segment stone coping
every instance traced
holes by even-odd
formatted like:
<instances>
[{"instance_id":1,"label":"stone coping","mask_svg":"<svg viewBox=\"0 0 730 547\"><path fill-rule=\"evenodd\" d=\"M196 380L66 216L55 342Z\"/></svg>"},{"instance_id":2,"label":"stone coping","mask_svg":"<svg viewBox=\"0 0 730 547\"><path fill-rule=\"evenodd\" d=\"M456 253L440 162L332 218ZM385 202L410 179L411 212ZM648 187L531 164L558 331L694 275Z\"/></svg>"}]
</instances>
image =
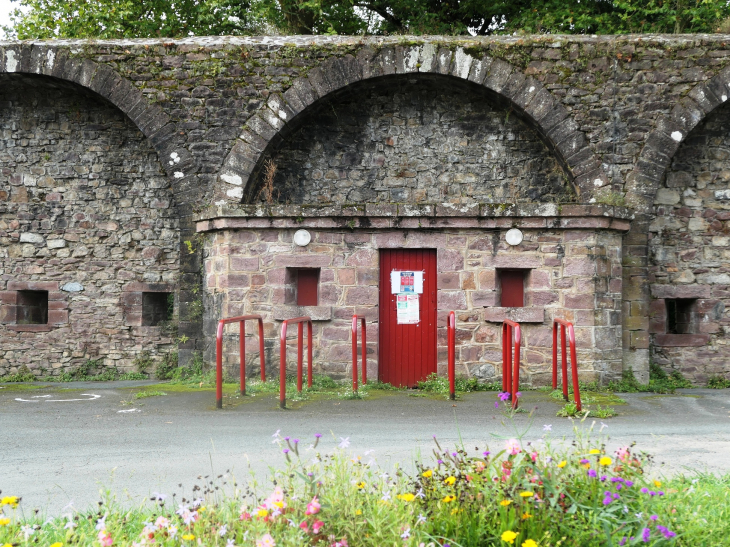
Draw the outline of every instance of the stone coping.
<instances>
[{"instance_id":1,"label":"stone coping","mask_svg":"<svg viewBox=\"0 0 730 547\"><path fill-rule=\"evenodd\" d=\"M624 43L632 43L644 45L673 44L679 45L703 42L715 42L720 43L730 41L730 34L717 34L637 34L615 35L533 35L515 36L511 35L469 36L420 35L376 36L342 35L337 36L285 35L236 36L201 36L181 38L93 39L0 40L0 47L19 45L58 46L82 47L88 45L111 46L166 46L171 44L198 47L253 46L267 46L271 47L292 45L300 47L331 45L416 45L424 43L446 42L458 45L489 44L522 45L543 44L549 47L561 47L562 43L613 44L618 40Z\"/></svg>"},{"instance_id":2,"label":"stone coping","mask_svg":"<svg viewBox=\"0 0 730 547\"><path fill-rule=\"evenodd\" d=\"M203 232L226 229L267 228L348 228L353 229L430 228L571 228L628 230L634 213L628 208L602 205L570 204L418 204L286 205L250 205L232 206L224 204L211 207L196 215L196 231Z\"/></svg>"}]
</instances>

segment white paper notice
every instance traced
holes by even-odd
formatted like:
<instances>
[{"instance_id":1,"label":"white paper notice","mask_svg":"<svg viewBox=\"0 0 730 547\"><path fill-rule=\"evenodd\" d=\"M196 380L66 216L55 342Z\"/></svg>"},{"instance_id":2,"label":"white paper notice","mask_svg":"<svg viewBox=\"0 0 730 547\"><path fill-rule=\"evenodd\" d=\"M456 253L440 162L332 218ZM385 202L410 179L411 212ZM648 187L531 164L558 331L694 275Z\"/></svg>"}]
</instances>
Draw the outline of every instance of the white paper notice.
<instances>
[{"instance_id":1,"label":"white paper notice","mask_svg":"<svg viewBox=\"0 0 730 547\"><path fill-rule=\"evenodd\" d=\"M423 294L423 271L391 271L391 294Z\"/></svg>"},{"instance_id":2,"label":"white paper notice","mask_svg":"<svg viewBox=\"0 0 730 547\"><path fill-rule=\"evenodd\" d=\"M411 294L400 294L396 296L397 304L397 324L416 324L420 322L419 296Z\"/></svg>"}]
</instances>

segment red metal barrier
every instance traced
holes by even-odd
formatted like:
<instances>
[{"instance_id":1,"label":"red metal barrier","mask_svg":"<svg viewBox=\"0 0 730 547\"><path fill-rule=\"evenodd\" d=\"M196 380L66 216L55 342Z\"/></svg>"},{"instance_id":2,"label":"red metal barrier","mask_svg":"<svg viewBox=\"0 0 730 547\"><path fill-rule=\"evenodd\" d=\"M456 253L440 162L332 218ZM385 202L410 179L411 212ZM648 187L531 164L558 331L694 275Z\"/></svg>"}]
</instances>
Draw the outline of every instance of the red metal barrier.
<instances>
[{"instance_id":1,"label":"red metal barrier","mask_svg":"<svg viewBox=\"0 0 730 547\"><path fill-rule=\"evenodd\" d=\"M518 404L519 378L521 331L519 323L506 319L503 321L502 332L503 358L503 392L509 392L512 402L512 409L517 408ZM514 360L513 362L512 343L514 339Z\"/></svg>"},{"instance_id":2,"label":"red metal barrier","mask_svg":"<svg viewBox=\"0 0 730 547\"><path fill-rule=\"evenodd\" d=\"M303 323L307 322L308 330L308 387L312 386L313 365L312 358L312 321L310 317L304 316L283 321L280 340L280 408L286 408L286 342L287 328L289 324L298 324L298 345L297 378L297 391L301 393L302 387L303 365Z\"/></svg>"},{"instance_id":3,"label":"red metal barrier","mask_svg":"<svg viewBox=\"0 0 730 547\"><path fill-rule=\"evenodd\" d=\"M572 323L565 320L557 318L553 320L553 368L552 372L553 390L557 389L557 378L558 328L560 324L561 338L561 356L562 372L563 394L565 401L569 401L569 396L567 372L566 329L570 350L573 389L577 409L580 413L582 407L579 390L576 349L575 342L575 335Z\"/></svg>"},{"instance_id":4,"label":"red metal barrier","mask_svg":"<svg viewBox=\"0 0 730 547\"><path fill-rule=\"evenodd\" d=\"M449 387L449 398L454 401L456 397L455 390L455 312L451 311L448 316L447 321L448 355L448 365Z\"/></svg>"},{"instance_id":5,"label":"red metal barrier","mask_svg":"<svg viewBox=\"0 0 730 547\"><path fill-rule=\"evenodd\" d=\"M240 329L239 351L240 353L240 391L241 395L245 395L246 390L245 355L245 321L250 320L258 320L260 354L261 376L262 381L265 382L265 361L264 340L263 319L261 315L248 315L236 317L221 319L218 324L216 338L216 408L222 409L222 395L223 373L222 361L223 339L223 329L226 324L238 322Z\"/></svg>"},{"instance_id":6,"label":"red metal barrier","mask_svg":"<svg viewBox=\"0 0 730 547\"><path fill-rule=\"evenodd\" d=\"M367 370L366 347L366 321L365 316L353 315L352 324L352 363L353 385L353 393L358 391L357 353L357 323L359 318L361 324L362 339L361 342L361 355L362 383L364 386L367 382Z\"/></svg>"}]
</instances>

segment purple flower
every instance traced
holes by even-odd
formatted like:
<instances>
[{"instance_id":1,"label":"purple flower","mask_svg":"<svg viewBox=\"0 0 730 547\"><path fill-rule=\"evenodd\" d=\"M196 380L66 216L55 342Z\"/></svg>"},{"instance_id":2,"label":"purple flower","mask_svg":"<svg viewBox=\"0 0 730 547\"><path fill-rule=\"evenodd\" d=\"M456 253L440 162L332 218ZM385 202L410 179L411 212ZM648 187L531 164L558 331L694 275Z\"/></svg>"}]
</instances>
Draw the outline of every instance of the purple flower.
<instances>
[{"instance_id":1,"label":"purple flower","mask_svg":"<svg viewBox=\"0 0 730 547\"><path fill-rule=\"evenodd\" d=\"M283 448L283 453L286 454L288 454L290 450L286 448L284 450Z\"/></svg>"},{"instance_id":2,"label":"purple flower","mask_svg":"<svg viewBox=\"0 0 730 547\"><path fill-rule=\"evenodd\" d=\"M594 478L598 475L597 474L596 470L591 469L587 471L587 475L592 478Z\"/></svg>"},{"instance_id":3,"label":"purple flower","mask_svg":"<svg viewBox=\"0 0 730 547\"><path fill-rule=\"evenodd\" d=\"M484 450L483 455L486 457L490 455L490 451L485 451Z\"/></svg>"},{"instance_id":4,"label":"purple flower","mask_svg":"<svg viewBox=\"0 0 730 547\"><path fill-rule=\"evenodd\" d=\"M658 516L656 515L651 515L650 518L651 521L656 521L658 518Z\"/></svg>"},{"instance_id":5,"label":"purple flower","mask_svg":"<svg viewBox=\"0 0 730 547\"><path fill-rule=\"evenodd\" d=\"M455 452L453 452L452 455L452 457L457 457L458 454Z\"/></svg>"},{"instance_id":6,"label":"purple flower","mask_svg":"<svg viewBox=\"0 0 730 547\"><path fill-rule=\"evenodd\" d=\"M316 433L314 434L315 438L317 438L318 439L322 437L322 434L318 433Z\"/></svg>"},{"instance_id":7,"label":"purple flower","mask_svg":"<svg viewBox=\"0 0 730 547\"><path fill-rule=\"evenodd\" d=\"M439 465L443 464L443 460L439 459L437 461L438 466Z\"/></svg>"},{"instance_id":8,"label":"purple flower","mask_svg":"<svg viewBox=\"0 0 730 547\"><path fill-rule=\"evenodd\" d=\"M652 491L649 491L649 495L653 497L654 496L656 495L656 492Z\"/></svg>"},{"instance_id":9,"label":"purple flower","mask_svg":"<svg viewBox=\"0 0 730 547\"><path fill-rule=\"evenodd\" d=\"M516 398L520 398L522 394L520 393L522 392L517 391L519 392L516 392L515 396Z\"/></svg>"},{"instance_id":10,"label":"purple flower","mask_svg":"<svg viewBox=\"0 0 730 547\"><path fill-rule=\"evenodd\" d=\"M607 497L603 499L603 504L607 506L608 505L612 502L612 499L609 497Z\"/></svg>"},{"instance_id":11,"label":"purple flower","mask_svg":"<svg viewBox=\"0 0 730 547\"><path fill-rule=\"evenodd\" d=\"M590 463L590 460L583 458L585 459L580 460L581 465L582 464L585 464Z\"/></svg>"},{"instance_id":12,"label":"purple flower","mask_svg":"<svg viewBox=\"0 0 730 547\"><path fill-rule=\"evenodd\" d=\"M620 540L619 545L621 547L622 547L627 543L627 539L625 536Z\"/></svg>"},{"instance_id":13,"label":"purple flower","mask_svg":"<svg viewBox=\"0 0 730 547\"><path fill-rule=\"evenodd\" d=\"M284 438L285 441L289 441L290 440L290 436L289 438L288 436Z\"/></svg>"},{"instance_id":14,"label":"purple flower","mask_svg":"<svg viewBox=\"0 0 730 547\"><path fill-rule=\"evenodd\" d=\"M624 483L626 487L632 487L634 485L633 481L625 481Z\"/></svg>"},{"instance_id":15,"label":"purple flower","mask_svg":"<svg viewBox=\"0 0 730 547\"><path fill-rule=\"evenodd\" d=\"M500 392L498 395L499 399L503 401L506 401L510 399L510 393L508 392Z\"/></svg>"},{"instance_id":16,"label":"purple flower","mask_svg":"<svg viewBox=\"0 0 730 547\"><path fill-rule=\"evenodd\" d=\"M642 540L644 543L648 543L650 538L651 532L649 528L644 528L642 531Z\"/></svg>"},{"instance_id":17,"label":"purple flower","mask_svg":"<svg viewBox=\"0 0 730 547\"><path fill-rule=\"evenodd\" d=\"M293 439L294 444L298 444L299 443L299 439Z\"/></svg>"},{"instance_id":18,"label":"purple flower","mask_svg":"<svg viewBox=\"0 0 730 547\"><path fill-rule=\"evenodd\" d=\"M607 480L607 476L604 475L600 477L600 481L603 482L605 482Z\"/></svg>"},{"instance_id":19,"label":"purple flower","mask_svg":"<svg viewBox=\"0 0 730 547\"><path fill-rule=\"evenodd\" d=\"M613 494L613 499L616 500L620 499L620 495L616 493Z\"/></svg>"},{"instance_id":20,"label":"purple flower","mask_svg":"<svg viewBox=\"0 0 730 547\"><path fill-rule=\"evenodd\" d=\"M660 491L656 493L658 494L656 495L660 496L664 496L664 492L662 491Z\"/></svg>"},{"instance_id":21,"label":"purple flower","mask_svg":"<svg viewBox=\"0 0 730 547\"><path fill-rule=\"evenodd\" d=\"M493 404L495 404L495 408L498 409L499 409L499 401L497 401Z\"/></svg>"},{"instance_id":22,"label":"purple flower","mask_svg":"<svg viewBox=\"0 0 730 547\"><path fill-rule=\"evenodd\" d=\"M641 488L640 492L645 494L649 492L648 488L644 487L642 488Z\"/></svg>"}]
</instances>

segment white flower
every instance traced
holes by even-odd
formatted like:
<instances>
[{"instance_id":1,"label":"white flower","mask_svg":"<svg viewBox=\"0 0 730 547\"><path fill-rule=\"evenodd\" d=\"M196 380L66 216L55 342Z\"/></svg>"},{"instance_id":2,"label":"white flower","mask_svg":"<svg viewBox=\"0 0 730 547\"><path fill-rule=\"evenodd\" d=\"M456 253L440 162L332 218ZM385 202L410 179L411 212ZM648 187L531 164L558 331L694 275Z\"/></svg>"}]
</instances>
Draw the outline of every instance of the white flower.
<instances>
[{"instance_id":1,"label":"white flower","mask_svg":"<svg viewBox=\"0 0 730 547\"><path fill-rule=\"evenodd\" d=\"M425 495L422 488L419 488L418 492L414 495L419 498L424 498L425 496Z\"/></svg>"},{"instance_id":2,"label":"white flower","mask_svg":"<svg viewBox=\"0 0 730 547\"><path fill-rule=\"evenodd\" d=\"M543 431L552 431L552 425L550 424L547 424L543 425Z\"/></svg>"},{"instance_id":3,"label":"white flower","mask_svg":"<svg viewBox=\"0 0 730 547\"><path fill-rule=\"evenodd\" d=\"M348 448L350 446L349 437L345 438L340 437L341 442L338 444L339 448L344 449Z\"/></svg>"},{"instance_id":4,"label":"white flower","mask_svg":"<svg viewBox=\"0 0 730 547\"><path fill-rule=\"evenodd\" d=\"M382 497L381 500L383 501L387 501L391 500L391 496L390 492L386 491Z\"/></svg>"},{"instance_id":5,"label":"white flower","mask_svg":"<svg viewBox=\"0 0 730 547\"><path fill-rule=\"evenodd\" d=\"M66 524L65 523L64 529L70 529L72 530L78 525L72 521L74 520L69 519Z\"/></svg>"},{"instance_id":6,"label":"white flower","mask_svg":"<svg viewBox=\"0 0 730 547\"><path fill-rule=\"evenodd\" d=\"M424 523L428 520L427 519L423 514L419 514L418 518L417 519L417 524Z\"/></svg>"},{"instance_id":7,"label":"white flower","mask_svg":"<svg viewBox=\"0 0 730 547\"><path fill-rule=\"evenodd\" d=\"M408 528L401 534L401 538L404 539L408 539L410 536L410 528Z\"/></svg>"},{"instance_id":8,"label":"white flower","mask_svg":"<svg viewBox=\"0 0 730 547\"><path fill-rule=\"evenodd\" d=\"M226 547L235 547L235 543L233 539L231 538L230 537L227 541Z\"/></svg>"},{"instance_id":9,"label":"white flower","mask_svg":"<svg viewBox=\"0 0 730 547\"><path fill-rule=\"evenodd\" d=\"M176 514L181 515L185 512L189 510L187 506L183 504L180 504L177 511L176 510Z\"/></svg>"},{"instance_id":10,"label":"white flower","mask_svg":"<svg viewBox=\"0 0 730 547\"><path fill-rule=\"evenodd\" d=\"M168 497L166 494L162 494L157 492L153 492L152 497L152 498L157 500L159 501L163 501Z\"/></svg>"},{"instance_id":11,"label":"white flower","mask_svg":"<svg viewBox=\"0 0 730 547\"><path fill-rule=\"evenodd\" d=\"M276 444L279 442L280 436L280 429L276 431L272 436L273 439L272 444Z\"/></svg>"},{"instance_id":12,"label":"white flower","mask_svg":"<svg viewBox=\"0 0 730 547\"><path fill-rule=\"evenodd\" d=\"M193 501L193 507L196 508L203 504L204 503L204 499L202 498L198 498Z\"/></svg>"},{"instance_id":13,"label":"white flower","mask_svg":"<svg viewBox=\"0 0 730 547\"><path fill-rule=\"evenodd\" d=\"M26 525L21 528L21 530L24 535L26 541L27 541L29 537L35 533L35 530L30 526Z\"/></svg>"},{"instance_id":14,"label":"white flower","mask_svg":"<svg viewBox=\"0 0 730 547\"><path fill-rule=\"evenodd\" d=\"M173 538L175 537L178 531L178 528L175 526L170 526L168 529L168 534Z\"/></svg>"},{"instance_id":15,"label":"white flower","mask_svg":"<svg viewBox=\"0 0 730 547\"><path fill-rule=\"evenodd\" d=\"M106 526L105 522L106 514L105 516L98 520L95 529L99 531L104 531L106 530Z\"/></svg>"},{"instance_id":16,"label":"white flower","mask_svg":"<svg viewBox=\"0 0 730 547\"><path fill-rule=\"evenodd\" d=\"M218 532L221 537L224 537L227 533L227 526L225 523L219 530L219 532Z\"/></svg>"}]
</instances>

